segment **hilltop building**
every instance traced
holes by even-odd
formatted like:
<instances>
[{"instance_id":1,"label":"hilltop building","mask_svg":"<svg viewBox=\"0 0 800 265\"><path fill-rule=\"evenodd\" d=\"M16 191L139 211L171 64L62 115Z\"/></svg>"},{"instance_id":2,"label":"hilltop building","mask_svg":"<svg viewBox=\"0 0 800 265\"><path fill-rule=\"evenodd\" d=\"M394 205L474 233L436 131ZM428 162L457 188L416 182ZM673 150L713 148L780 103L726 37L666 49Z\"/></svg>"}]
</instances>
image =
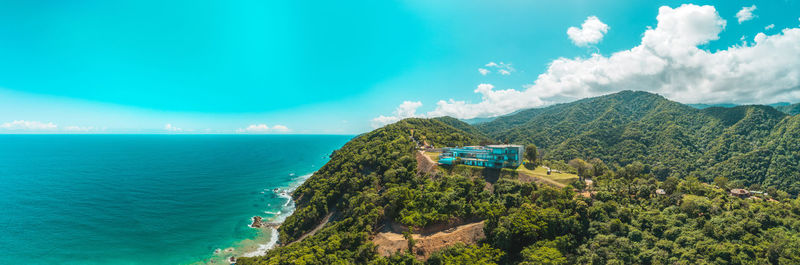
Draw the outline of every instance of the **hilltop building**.
<instances>
[{"instance_id":1,"label":"hilltop building","mask_svg":"<svg viewBox=\"0 0 800 265\"><path fill-rule=\"evenodd\" d=\"M446 165L451 165L460 164L493 168L515 168L521 165L525 148L521 145L489 145L485 146L475 146L443 148L438 163Z\"/></svg>"},{"instance_id":2,"label":"hilltop building","mask_svg":"<svg viewBox=\"0 0 800 265\"><path fill-rule=\"evenodd\" d=\"M731 189L730 192L731 195L737 197L742 198L746 198L750 196L750 192L748 190L742 189Z\"/></svg>"}]
</instances>

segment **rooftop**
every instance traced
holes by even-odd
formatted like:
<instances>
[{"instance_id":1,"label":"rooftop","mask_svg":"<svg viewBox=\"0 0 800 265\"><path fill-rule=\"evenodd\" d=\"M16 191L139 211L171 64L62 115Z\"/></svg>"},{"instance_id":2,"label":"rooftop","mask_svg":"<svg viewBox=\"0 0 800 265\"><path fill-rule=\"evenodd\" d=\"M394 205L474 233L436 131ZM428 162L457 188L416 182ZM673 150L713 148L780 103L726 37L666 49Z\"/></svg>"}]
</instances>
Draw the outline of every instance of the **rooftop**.
<instances>
[{"instance_id":1,"label":"rooftop","mask_svg":"<svg viewBox=\"0 0 800 265\"><path fill-rule=\"evenodd\" d=\"M504 144L500 145L487 145L487 147L494 148L500 148L517 147L522 147L522 145L515 145L507 144Z\"/></svg>"}]
</instances>

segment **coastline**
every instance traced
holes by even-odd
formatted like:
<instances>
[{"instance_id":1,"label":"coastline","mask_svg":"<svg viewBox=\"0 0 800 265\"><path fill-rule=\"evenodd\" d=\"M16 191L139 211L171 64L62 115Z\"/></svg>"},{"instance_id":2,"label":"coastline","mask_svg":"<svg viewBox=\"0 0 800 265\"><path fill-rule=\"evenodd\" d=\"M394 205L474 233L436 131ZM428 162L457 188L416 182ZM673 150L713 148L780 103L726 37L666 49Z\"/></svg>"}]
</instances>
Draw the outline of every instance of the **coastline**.
<instances>
[{"instance_id":1,"label":"coastline","mask_svg":"<svg viewBox=\"0 0 800 265\"><path fill-rule=\"evenodd\" d=\"M288 200L281 206L281 210L277 212L263 211L268 216L262 216L261 223L269 223L260 227L253 227L248 224L248 228L254 229L258 229L258 234L255 238L239 241L224 249L216 249L208 258L192 264L230 264L229 257L255 257L265 255L267 251L278 245L278 232L277 227L285 221L295 210L295 203L291 196L294 191L316 172L311 173L299 176L290 181L286 187L282 187L270 189L264 189L263 193L270 192L274 192L278 196ZM254 218L257 216L252 216L250 221Z\"/></svg>"}]
</instances>

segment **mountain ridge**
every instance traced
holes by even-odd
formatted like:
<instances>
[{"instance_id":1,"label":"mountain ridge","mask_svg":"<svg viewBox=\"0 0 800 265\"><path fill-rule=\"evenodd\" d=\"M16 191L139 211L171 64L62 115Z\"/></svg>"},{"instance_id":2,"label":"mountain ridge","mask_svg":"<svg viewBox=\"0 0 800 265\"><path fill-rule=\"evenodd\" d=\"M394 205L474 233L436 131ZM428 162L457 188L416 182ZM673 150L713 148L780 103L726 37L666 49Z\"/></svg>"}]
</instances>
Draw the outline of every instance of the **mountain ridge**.
<instances>
[{"instance_id":1,"label":"mountain ridge","mask_svg":"<svg viewBox=\"0 0 800 265\"><path fill-rule=\"evenodd\" d=\"M695 176L705 181L711 181L715 176L722 175L728 176L744 185L782 183L790 186L775 187L795 193L800 192L800 185L783 181L766 181L770 179L800 179L798 172L788 176L778 175L768 168L787 166L800 170L794 164L775 161L756 167L757 161L748 162L744 157L756 150L784 147L787 143L779 144L771 143L781 136L771 134L777 129L793 131L797 128L781 128L793 123L781 121L794 118L770 106L760 105L745 105L728 108L722 107L712 107L700 109L669 100L657 94L639 91L622 91L617 93L560 104L548 107L524 110L512 115L498 117L493 121L474 126L494 140L525 144L534 144L543 150L545 159L566 161L575 158L591 159L598 158L608 163L622 166L638 161L655 166L661 179L671 176L685 177ZM752 169L744 172L731 168L733 164ZM735 174L719 173L723 168ZM746 176L753 173L760 176Z\"/></svg>"},{"instance_id":2,"label":"mountain ridge","mask_svg":"<svg viewBox=\"0 0 800 265\"><path fill-rule=\"evenodd\" d=\"M765 105L698 109L646 92L627 91L538 109L524 110L475 127L452 117L404 119L356 137L331 155L331 159L292 194L298 208L279 228L279 242L285 243L259 257L238 259L237 264L411 264L415 265L472 264L796 264L800 259L800 226L800 199L793 199L783 190L796 192L800 178L800 115L789 116ZM514 169L495 170L459 165L418 172L416 156L424 155L420 141L437 147L471 145L503 141L539 144L543 158L536 162L575 171L587 165L564 163L576 157L589 161L591 186L578 180L561 190L522 179ZM443 237L448 246L430 253L416 246L413 239L434 228L445 228L466 222L482 222L485 239L471 245L457 238ZM740 187L768 192L748 198L734 198L727 190ZM396 244L384 245L375 236L390 229L397 235Z\"/></svg>"}]
</instances>

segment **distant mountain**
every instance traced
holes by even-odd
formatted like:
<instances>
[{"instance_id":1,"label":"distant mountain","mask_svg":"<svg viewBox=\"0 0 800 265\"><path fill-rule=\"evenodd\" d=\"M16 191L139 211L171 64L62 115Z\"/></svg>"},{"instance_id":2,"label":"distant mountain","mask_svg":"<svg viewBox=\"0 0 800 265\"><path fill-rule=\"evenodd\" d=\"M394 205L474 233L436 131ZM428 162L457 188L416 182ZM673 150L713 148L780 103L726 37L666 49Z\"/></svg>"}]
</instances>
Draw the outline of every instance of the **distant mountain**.
<instances>
[{"instance_id":1,"label":"distant mountain","mask_svg":"<svg viewBox=\"0 0 800 265\"><path fill-rule=\"evenodd\" d=\"M729 107L727 108L738 106L738 104L728 103L708 104L704 104L700 103L702 104L686 104L689 106L699 109L703 109L713 107Z\"/></svg>"},{"instance_id":2,"label":"distant mountain","mask_svg":"<svg viewBox=\"0 0 800 265\"><path fill-rule=\"evenodd\" d=\"M800 103L795 103L795 104L779 106L776 107L776 109L790 115L795 115L800 114Z\"/></svg>"},{"instance_id":3,"label":"distant mountain","mask_svg":"<svg viewBox=\"0 0 800 265\"><path fill-rule=\"evenodd\" d=\"M791 105L791 103L787 102L778 102L776 103L768 104L769 106L774 107L778 107Z\"/></svg>"},{"instance_id":4,"label":"distant mountain","mask_svg":"<svg viewBox=\"0 0 800 265\"><path fill-rule=\"evenodd\" d=\"M486 118L479 118L465 119L461 119L461 121L466 123L472 125L489 122L497 118L495 117L490 117Z\"/></svg>"},{"instance_id":5,"label":"distant mountain","mask_svg":"<svg viewBox=\"0 0 800 265\"><path fill-rule=\"evenodd\" d=\"M433 118L433 120L439 121L443 123L463 131L471 135L479 138L484 141L488 141L488 137L482 132L477 128L461 120L455 118L444 116L446 117L441 117Z\"/></svg>"},{"instance_id":6,"label":"distant mountain","mask_svg":"<svg viewBox=\"0 0 800 265\"><path fill-rule=\"evenodd\" d=\"M800 145L794 143L800 130L800 116L789 116L769 106L757 105L727 107L711 107L700 109L671 101L659 95L645 92L623 91L618 93L542 108L524 110L512 115L499 117L493 121L476 125L478 129L494 140L525 144L533 143L543 150L545 159L566 161L575 158L600 158L608 164L624 165L637 161L650 165L655 174L663 179L669 176L695 176L705 181L710 181L717 176L726 176L745 185L761 184L796 193L800 191L800 169L797 162L800 158Z\"/></svg>"},{"instance_id":7,"label":"distant mountain","mask_svg":"<svg viewBox=\"0 0 800 265\"><path fill-rule=\"evenodd\" d=\"M800 113L800 103L793 104L786 102L779 102L766 105L776 109L784 113L791 115L795 115ZM732 108L740 105L731 103L719 103L717 104L686 104L689 106L699 109L704 109L713 107L717 107Z\"/></svg>"}]
</instances>

